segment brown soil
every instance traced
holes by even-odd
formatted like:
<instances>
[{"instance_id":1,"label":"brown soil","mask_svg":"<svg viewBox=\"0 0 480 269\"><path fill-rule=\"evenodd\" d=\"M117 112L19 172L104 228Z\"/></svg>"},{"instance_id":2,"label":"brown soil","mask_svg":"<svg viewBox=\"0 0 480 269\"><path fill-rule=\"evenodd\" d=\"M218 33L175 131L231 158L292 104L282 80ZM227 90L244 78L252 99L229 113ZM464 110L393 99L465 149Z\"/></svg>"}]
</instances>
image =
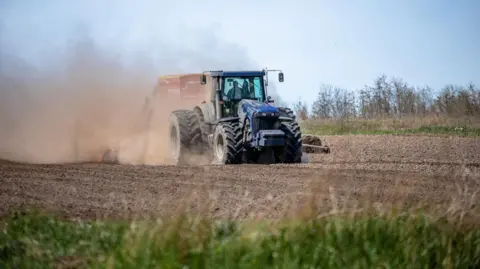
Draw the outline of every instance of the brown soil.
<instances>
[{"instance_id":1,"label":"brown soil","mask_svg":"<svg viewBox=\"0 0 480 269\"><path fill-rule=\"evenodd\" d=\"M218 217L232 217L243 218L251 216L278 217L291 210L298 212L301 205L307 201L311 192L316 194L316 203L322 213L344 205L344 201L359 202L368 200L386 205L399 203L410 205L424 202L432 206L447 206L453 202L471 207L468 202L479 208L479 199L472 199L472 194L480 188L480 140L471 138L428 137L420 136L332 136L321 138L332 149L330 154L309 155L310 163L295 165L269 165L203 166L181 167L90 164L36 165L6 162L0 163L0 214L5 215L9 210L27 206L56 212L67 217L94 218L108 217L113 218L124 218L136 215L156 215L174 213L186 203L189 211L212 214Z\"/></svg>"}]
</instances>

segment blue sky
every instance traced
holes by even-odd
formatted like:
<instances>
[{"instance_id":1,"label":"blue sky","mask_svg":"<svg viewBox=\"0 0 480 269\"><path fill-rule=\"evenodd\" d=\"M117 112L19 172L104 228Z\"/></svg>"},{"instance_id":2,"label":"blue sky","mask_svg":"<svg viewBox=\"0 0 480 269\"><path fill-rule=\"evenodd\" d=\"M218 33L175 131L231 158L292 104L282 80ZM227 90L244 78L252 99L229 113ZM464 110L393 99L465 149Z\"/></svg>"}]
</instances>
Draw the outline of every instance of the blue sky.
<instances>
[{"instance_id":1,"label":"blue sky","mask_svg":"<svg viewBox=\"0 0 480 269\"><path fill-rule=\"evenodd\" d=\"M80 24L88 29L97 43L111 51L119 52L122 60L129 61L141 53L154 63L156 73L200 71L204 69L235 68L279 68L285 71L285 83L276 85L278 93L287 101L295 101L299 97L311 104L321 83L353 89L361 88L381 74L400 77L412 84L420 86L427 85L438 88L448 83L464 84L472 82L480 86L480 1L413 0L327 1L318 0L278 1L215 1L211 0L199 1L188 0L164 1L130 0L105 1L97 0L72 1L62 0L25 1L1 0L0 5L0 39L5 49L39 66L47 62L45 56L62 51L75 28Z\"/></svg>"}]
</instances>

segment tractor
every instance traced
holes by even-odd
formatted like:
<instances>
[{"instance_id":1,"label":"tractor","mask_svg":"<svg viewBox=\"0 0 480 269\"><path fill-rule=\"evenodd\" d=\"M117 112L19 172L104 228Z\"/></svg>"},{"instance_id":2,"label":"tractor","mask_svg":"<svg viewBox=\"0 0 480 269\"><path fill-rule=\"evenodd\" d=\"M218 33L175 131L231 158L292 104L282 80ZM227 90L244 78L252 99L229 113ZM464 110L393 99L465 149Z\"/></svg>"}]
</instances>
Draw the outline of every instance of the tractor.
<instances>
[{"instance_id":1,"label":"tractor","mask_svg":"<svg viewBox=\"0 0 480 269\"><path fill-rule=\"evenodd\" d=\"M148 134L153 124L168 122L168 129L163 129L169 139L169 163L178 164L197 164L205 162L209 164L272 163L301 163L303 153L330 153L330 148L322 145L320 138L314 136L302 135L293 111L288 108L273 106L274 100L267 94L268 72L278 71L278 81L283 83L284 77L282 70L270 70L264 69L260 71L209 71L201 73L169 75L160 76L155 85L152 94L147 96L141 110L144 118L131 127L135 130L144 129ZM106 149L98 158L100 163L120 164L120 148L116 146ZM148 135L143 142L143 151L138 162L144 163L149 145Z\"/></svg>"},{"instance_id":2,"label":"tractor","mask_svg":"<svg viewBox=\"0 0 480 269\"><path fill-rule=\"evenodd\" d=\"M292 109L271 105L275 101L267 94L268 78L268 72L278 72L278 82L284 82L284 73L280 70L270 70L264 69L260 71L206 71L199 76L200 84L204 86L206 94L205 100L191 109L181 109L171 112L169 118L169 148L170 156L175 164L188 164L191 156L196 154L206 156L211 164L222 164L261 163L265 164L280 163L300 163L302 159L302 133Z\"/></svg>"}]
</instances>

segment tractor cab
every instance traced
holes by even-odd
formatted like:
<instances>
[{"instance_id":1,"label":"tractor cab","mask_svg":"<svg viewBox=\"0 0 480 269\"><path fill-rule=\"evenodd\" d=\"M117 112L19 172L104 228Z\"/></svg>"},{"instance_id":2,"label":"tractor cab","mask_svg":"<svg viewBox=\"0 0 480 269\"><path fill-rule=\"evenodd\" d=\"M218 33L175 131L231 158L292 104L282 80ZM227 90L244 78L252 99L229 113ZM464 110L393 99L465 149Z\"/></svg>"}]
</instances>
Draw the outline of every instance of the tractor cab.
<instances>
[{"instance_id":1,"label":"tractor cab","mask_svg":"<svg viewBox=\"0 0 480 269\"><path fill-rule=\"evenodd\" d=\"M274 101L267 94L266 87L268 83L265 70L260 71L213 71L209 72L210 83L207 83L207 78L205 74L202 74L201 81L203 85L207 84L207 90L211 95L211 101L216 104L217 109L221 114L218 118L232 117L236 117L239 102L243 100L253 100L260 103L269 103ZM279 81L283 83L283 73L279 73Z\"/></svg>"}]
</instances>

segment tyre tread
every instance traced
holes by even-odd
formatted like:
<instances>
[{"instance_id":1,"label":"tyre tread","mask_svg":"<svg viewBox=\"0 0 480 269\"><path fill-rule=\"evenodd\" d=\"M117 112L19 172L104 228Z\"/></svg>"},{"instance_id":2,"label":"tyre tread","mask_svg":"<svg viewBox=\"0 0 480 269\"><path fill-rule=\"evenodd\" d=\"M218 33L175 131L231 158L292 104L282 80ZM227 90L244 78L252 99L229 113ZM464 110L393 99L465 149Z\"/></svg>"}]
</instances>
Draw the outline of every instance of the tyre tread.
<instances>
[{"instance_id":1,"label":"tyre tread","mask_svg":"<svg viewBox=\"0 0 480 269\"><path fill-rule=\"evenodd\" d=\"M283 163L300 163L302 159L302 136L301 129L297 121L291 121L283 122L281 126L281 130L285 132L285 145ZM293 111L288 109L284 112L289 116L287 117L295 118Z\"/></svg>"}]
</instances>

